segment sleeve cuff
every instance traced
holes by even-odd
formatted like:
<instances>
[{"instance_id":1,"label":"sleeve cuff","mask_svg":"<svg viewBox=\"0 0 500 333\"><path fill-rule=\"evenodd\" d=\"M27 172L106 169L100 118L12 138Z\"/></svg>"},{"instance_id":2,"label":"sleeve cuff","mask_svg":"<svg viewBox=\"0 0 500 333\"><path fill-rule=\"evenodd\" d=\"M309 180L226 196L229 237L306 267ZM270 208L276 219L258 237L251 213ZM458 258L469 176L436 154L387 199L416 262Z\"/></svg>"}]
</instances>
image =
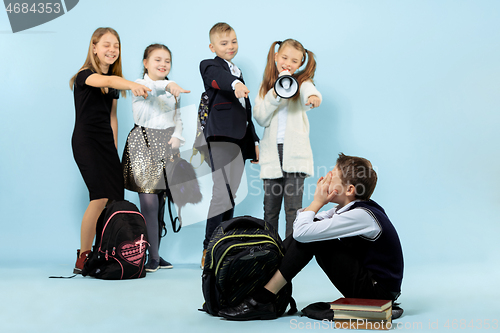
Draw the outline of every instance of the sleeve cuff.
<instances>
[{"instance_id":1,"label":"sleeve cuff","mask_svg":"<svg viewBox=\"0 0 500 333\"><path fill-rule=\"evenodd\" d=\"M241 83L243 83L239 80L238 79L234 80L231 84L232 89L235 90L235 88L236 84Z\"/></svg>"},{"instance_id":2,"label":"sleeve cuff","mask_svg":"<svg viewBox=\"0 0 500 333\"><path fill-rule=\"evenodd\" d=\"M171 83L175 83L175 81L165 80L158 80L160 81L155 81L155 86L158 90L162 91L166 91L166 87Z\"/></svg>"}]
</instances>

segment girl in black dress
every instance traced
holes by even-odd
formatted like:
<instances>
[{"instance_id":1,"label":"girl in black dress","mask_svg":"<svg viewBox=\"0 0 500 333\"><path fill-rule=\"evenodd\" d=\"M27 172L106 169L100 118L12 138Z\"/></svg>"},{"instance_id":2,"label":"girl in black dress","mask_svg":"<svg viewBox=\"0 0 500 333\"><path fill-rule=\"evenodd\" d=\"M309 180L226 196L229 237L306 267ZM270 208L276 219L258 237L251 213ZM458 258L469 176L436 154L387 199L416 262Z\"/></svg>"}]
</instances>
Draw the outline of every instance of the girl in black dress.
<instances>
[{"instance_id":1,"label":"girl in black dress","mask_svg":"<svg viewBox=\"0 0 500 333\"><path fill-rule=\"evenodd\" d=\"M117 131L118 127L116 111L119 92L125 97L125 90L131 90L135 96L147 97L147 93L150 89L140 84L126 80L122 76L121 59L121 45L118 33L113 28L99 28L93 33L90 43L87 58L84 64L78 72L70 81L70 86L74 91L76 118L72 141L73 154L89 192L90 202L83 216L81 227L81 246L77 253L77 259L74 270L75 274L81 273L85 260L90 252L94 237L97 219L109 200L124 200L124 190L122 170L117 151Z\"/></svg>"}]
</instances>

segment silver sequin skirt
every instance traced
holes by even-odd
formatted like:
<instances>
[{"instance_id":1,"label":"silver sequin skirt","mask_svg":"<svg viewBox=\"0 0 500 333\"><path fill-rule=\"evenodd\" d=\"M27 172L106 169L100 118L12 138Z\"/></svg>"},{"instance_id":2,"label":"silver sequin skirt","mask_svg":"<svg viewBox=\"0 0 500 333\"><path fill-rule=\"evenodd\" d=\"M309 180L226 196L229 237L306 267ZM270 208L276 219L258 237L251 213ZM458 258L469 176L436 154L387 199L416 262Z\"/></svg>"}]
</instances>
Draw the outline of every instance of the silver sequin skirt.
<instances>
[{"instance_id":1,"label":"silver sequin skirt","mask_svg":"<svg viewBox=\"0 0 500 333\"><path fill-rule=\"evenodd\" d=\"M175 128L171 127L166 129L152 129L136 125L131 131L128 136L122 159L123 171L125 188L129 190L141 193L160 193L166 189L163 169L167 162L168 157L171 153L171 147L168 143L173 133Z\"/></svg>"}]
</instances>

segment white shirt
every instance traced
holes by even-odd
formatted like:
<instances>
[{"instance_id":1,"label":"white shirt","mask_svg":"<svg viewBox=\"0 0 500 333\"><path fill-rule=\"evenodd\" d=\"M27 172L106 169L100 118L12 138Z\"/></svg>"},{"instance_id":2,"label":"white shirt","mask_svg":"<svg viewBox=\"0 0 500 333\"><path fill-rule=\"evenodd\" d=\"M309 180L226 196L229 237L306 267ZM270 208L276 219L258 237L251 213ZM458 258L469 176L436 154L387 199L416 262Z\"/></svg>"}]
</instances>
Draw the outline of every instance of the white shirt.
<instances>
[{"instance_id":1,"label":"white shirt","mask_svg":"<svg viewBox=\"0 0 500 333\"><path fill-rule=\"evenodd\" d=\"M327 211L321 212L315 215L313 211L304 211L304 209L299 209L294 225L293 238L299 242L306 243L355 236L363 236L369 239L376 239L382 231L381 227L374 217L365 209L360 207L354 209L348 210L358 199L337 210L336 207ZM312 221L316 218L319 221Z\"/></svg>"},{"instance_id":2,"label":"white shirt","mask_svg":"<svg viewBox=\"0 0 500 333\"><path fill-rule=\"evenodd\" d=\"M175 81L163 80L153 81L146 73L143 79L137 79L136 82L146 86L153 91L148 92L148 96L145 100L142 96L132 96L132 107L134 120L135 124L149 128L160 129L165 129L171 127L175 127L173 136L179 139L182 145L186 140L182 137L183 122L182 124L180 108L176 106L175 96L165 91L167 85ZM180 96L177 103L180 104Z\"/></svg>"},{"instance_id":3,"label":"white shirt","mask_svg":"<svg viewBox=\"0 0 500 333\"><path fill-rule=\"evenodd\" d=\"M277 140L277 144L284 144L285 138L286 126L288 110L288 103L283 106L280 105L278 113L278 122L277 137L276 142ZM278 95L276 101L280 102L282 100L281 99Z\"/></svg>"},{"instance_id":4,"label":"white shirt","mask_svg":"<svg viewBox=\"0 0 500 333\"><path fill-rule=\"evenodd\" d=\"M238 78L242 77L241 76L241 70L234 64L224 59L228 65L230 69L232 75ZM242 83L239 79L235 79L232 83L231 85L233 90L235 90L235 87L237 83ZM239 100L242 106L245 107L246 107L246 105L245 98L239 98Z\"/></svg>"}]
</instances>

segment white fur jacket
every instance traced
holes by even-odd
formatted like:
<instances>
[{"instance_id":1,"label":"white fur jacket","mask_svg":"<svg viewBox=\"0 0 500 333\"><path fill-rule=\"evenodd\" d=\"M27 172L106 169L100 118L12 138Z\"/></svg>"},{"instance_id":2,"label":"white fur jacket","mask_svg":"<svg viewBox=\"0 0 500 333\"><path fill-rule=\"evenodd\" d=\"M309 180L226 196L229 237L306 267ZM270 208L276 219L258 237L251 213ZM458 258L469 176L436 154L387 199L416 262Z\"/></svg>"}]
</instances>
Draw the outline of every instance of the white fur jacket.
<instances>
[{"instance_id":1,"label":"white fur jacket","mask_svg":"<svg viewBox=\"0 0 500 333\"><path fill-rule=\"evenodd\" d=\"M275 100L271 89L263 99L259 96L256 98L253 110L254 117L259 125L265 127L263 137L260 142L260 152L259 163L261 168L260 179L274 179L284 177L280 165L277 146L278 114L279 109L287 105L288 109L284 142L283 149L283 171L291 173L304 173L309 177L314 175L313 158L309 137L309 122L306 113L311 107L305 105L308 99L311 95L315 95L322 99L322 96L311 81L306 81L301 84L300 91L300 97L296 100L287 99Z\"/></svg>"}]
</instances>

